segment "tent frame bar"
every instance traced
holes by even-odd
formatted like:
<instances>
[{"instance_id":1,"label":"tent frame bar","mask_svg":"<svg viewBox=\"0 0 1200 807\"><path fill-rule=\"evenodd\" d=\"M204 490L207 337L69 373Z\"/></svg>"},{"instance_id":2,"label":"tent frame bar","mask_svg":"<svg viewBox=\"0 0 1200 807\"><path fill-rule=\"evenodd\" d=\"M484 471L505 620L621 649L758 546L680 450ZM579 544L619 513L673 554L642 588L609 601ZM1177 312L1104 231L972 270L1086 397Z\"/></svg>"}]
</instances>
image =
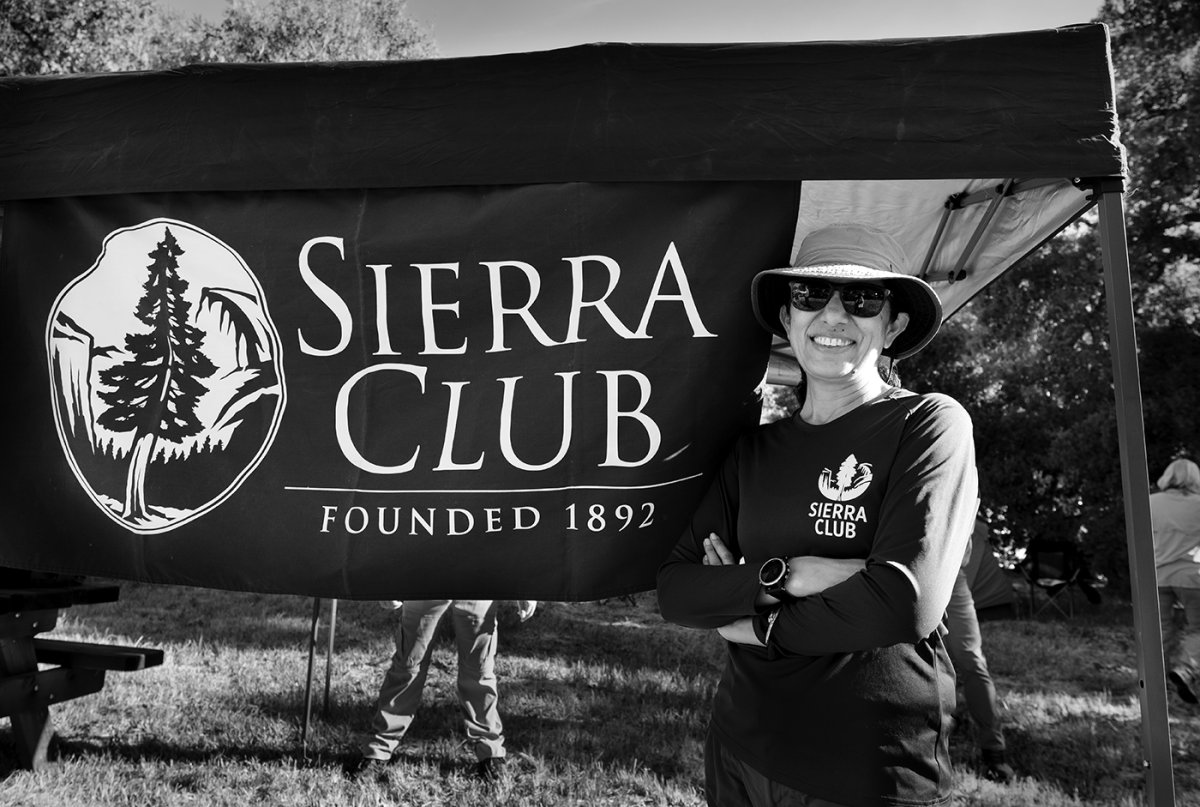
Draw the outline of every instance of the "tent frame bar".
<instances>
[{"instance_id":1,"label":"tent frame bar","mask_svg":"<svg viewBox=\"0 0 1200 807\"><path fill-rule=\"evenodd\" d=\"M943 282L953 283L964 279L969 273L966 265L991 222L1003 199L1024 192L1051 185L1078 185L1079 181L1060 178L1040 178L1021 180L1013 178L993 186L982 188L970 193L964 191L949 195L944 203L942 215L920 268L916 276L932 283ZM940 246L952 213L969 206L986 202L990 205L953 268L944 279L928 277L929 268Z\"/></svg>"},{"instance_id":2,"label":"tent frame bar","mask_svg":"<svg viewBox=\"0 0 1200 807\"><path fill-rule=\"evenodd\" d=\"M993 189L990 203L972 235L962 252L948 278L950 284L963 279L967 276L966 264L977 248L979 243L992 221L1001 203L1008 195L1015 182L1010 179Z\"/></svg>"},{"instance_id":3,"label":"tent frame bar","mask_svg":"<svg viewBox=\"0 0 1200 807\"><path fill-rule=\"evenodd\" d=\"M1073 181L1061 178L1043 178L1022 180L1012 179L999 185L980 189L971 193L961 193L951 196L947 201L948 205L953 203L955 209L990 201L997 194L1004 196L1013 196L1023 192L1051 185L1075 185Z\"/></svg>"},{"instance_id":4,"label":"tent frame bar","mask_svg":"<svg viewBox=\"0 0 1200 807\"><path fill-rule=\"evenodd\" d=\"M1123 183L1120 177L1099 178L1089 182L1098 200L1100 231L1110 335L1127 541L1137 646L1143 763L1145 769L1147 804L1153 807L1172 807L1175 803L1165 675L1149 498L1149 474L1138 368L1132 288L1124 220Z\"/></svg>"}]
</instances>

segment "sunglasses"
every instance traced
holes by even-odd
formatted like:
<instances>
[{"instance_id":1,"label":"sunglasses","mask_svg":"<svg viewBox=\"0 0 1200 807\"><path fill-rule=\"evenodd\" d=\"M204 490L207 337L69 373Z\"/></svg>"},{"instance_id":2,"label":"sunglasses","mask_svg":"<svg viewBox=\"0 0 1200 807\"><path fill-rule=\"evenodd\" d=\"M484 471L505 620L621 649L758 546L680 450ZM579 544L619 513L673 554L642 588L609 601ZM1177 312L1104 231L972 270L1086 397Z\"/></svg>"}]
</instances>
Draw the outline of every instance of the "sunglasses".
<instances>
[{"instance_id":1,"label":"sunglasses","mask_svg":"<svg viewBox=\"0 0 1200 807\"><path fill-rule=\"evenodd\" d=\"M822 310L830 301L835 293L839 294L842 305L849 315L867 318L878 316L891 294L890 290L881 286L858 283L834 283L818 280L804 280L802 281L789 281L791 307L804 311L811 312Z\"/></svg>"}]
</instances>

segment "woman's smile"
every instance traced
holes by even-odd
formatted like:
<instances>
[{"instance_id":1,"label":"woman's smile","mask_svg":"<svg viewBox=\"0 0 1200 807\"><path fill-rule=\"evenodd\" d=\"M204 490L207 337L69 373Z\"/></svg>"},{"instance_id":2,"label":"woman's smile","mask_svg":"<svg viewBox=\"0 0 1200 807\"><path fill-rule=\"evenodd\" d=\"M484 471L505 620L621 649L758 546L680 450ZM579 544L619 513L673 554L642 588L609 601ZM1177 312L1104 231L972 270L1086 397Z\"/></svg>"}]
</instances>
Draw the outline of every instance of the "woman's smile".
<instances>
[{"instance_id":1,"label":"woman's smile","mask_svg":"<svg viewBox=\"0 0 1200 807\"><path fill-rule=\"evenodd\" d=\"M820 347L831 348L840 348L850 346L854 344L853 340L843 337L824 335L814 335L810 339Z\"/></svg>"}]
</instances>

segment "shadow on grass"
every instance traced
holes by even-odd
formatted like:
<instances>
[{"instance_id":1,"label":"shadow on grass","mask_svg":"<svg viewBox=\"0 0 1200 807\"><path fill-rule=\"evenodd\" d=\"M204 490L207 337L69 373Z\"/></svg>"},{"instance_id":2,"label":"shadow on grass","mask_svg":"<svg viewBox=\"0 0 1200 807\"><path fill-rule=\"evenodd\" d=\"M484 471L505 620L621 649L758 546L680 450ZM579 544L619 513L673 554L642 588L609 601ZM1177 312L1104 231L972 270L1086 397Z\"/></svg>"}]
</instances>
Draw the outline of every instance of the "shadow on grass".
<instances>
[{"instance_id":1,"label":"shadow on grass","mask_svg":"<svg viewBox=\"0 0 1200 807\"><path fill-rule=\"evenodd\" d=\"M1041 726L1036 735L1010 730L1008 737L1011 761L1022 775L1054 786L1063 792L1073 794L1085 803L1100 802L1139 788L1144 779L1144 771L1129 762L1140 758L1140 725L1137 719L1118 719L1092 716L1065 716L1052 726Z\"/></svg>"},{"instance_id":2,"label":"shadow on grass","mask_svg":"<svg viewBox=\"0 0 1200 807\"><path fill-rule=\"evenodd\" d=\"M1144 772L1130 761L1140 759L1140 727L1138 718L1120 719L1115 717L1082 714L1061 716L1049 724L1041 724L1032 730L1006 725L1007 761L1013 766L1019 779L1033 780L1088 804L1119 804L1123 795L1140 790L1144 780ZM957 724L951 738L951 757L957 771L973 770L982 777L983 770L978 747L978 735L973 726L966 721Z\"/></svg>"},{"instance_id":3,"label":"shadow on grass","mask_svg":"<svg viewBox=\"0 0 1200 807\"><path fill-rule=\"evenodd\" d=\"M578 681L501 680L499 705L509 754L526 754L555 763L587 767L596 763L644 767L665 778L674 778L700 771L699 749L707 723L711 690L695 693L615 686L592 686ZM427 684L421 705L401 748L417 750L437 745L464 745L464 755L472 752L452 680L443 676L436 686ZM373 715L373 702L344 700L334 697L327 715L313 719L312 732L316 754L354 756ZM258 701L262 717L296 724L297 738L304 708L293 699L273 697Z\"/></svg>"},{"instance_id":4,"label":"shadow on grass","mask_svg":"<svg viewBox=\"0 0 1200 807\"><path fill-rule=\"evenodd\" d=\"M684 779L699 774L700 734L696 728L671 721L632 720L617 710L591 709L585 714L562 718L506 714L505 731L509 755L529 755L556 766L586 769L598 764L620 768L641 768L665 779ZM357 733L369 724L370 709L333 709L328 720L314 720L307 748L301 746L299 724L290 742L232 740L216 744L144 734L136 737L56 736L51 744L49 759L64 763L89 760L93 763L200 765L238 763L250 765L345 769L359 756ZM398 755L401 764L417 764L435 769L442 776L469 773L474 764L469 742L456 749L466 739L457 702L424 703ZM0 782L20 770L10 732L0 730ZM264 704L264 717L277 711L286 718L300 720L291 703Z\"/></svg>"},{"instance_id":5,"label":"shadow on grass","mask_svg":"<svg viewBox=\"0 0 1200 807\"><path fill-rule=\"evenodd\" d=\"M154 762L207 764L219 760L229 760L267 764L278 764L288 760L302 759L297 751L264 743L247 745L243 744L219 748L204 748L177 743L151 736L130 742L118 739L89 737L64 737L56 735L49 745L48 758L51 762L67 762L88 758L120 761L130 763ZM11 736L8 732L0 732L0 781L22 770L17 759Z\"/></svg>"},{"instance_id":6,"label":"shadow on grass","mask_svg":"<svg viewBox=\"0 0 1200 807\"><path fill-rule=\"evenodd\" d=\"M118 761L131 764L156 763L199 765L234 762L270 766L285 765L298 768L336 768L349 777L348 766L358 758L356 749L329 748L311 749L306 754L298 743L293 747L283 747L264 744L241 744L218 748L202 748L164 741L158 738L146 738L134 743L115 743L108 741L84 739L64 740L59 743L58 758L64 761L89 757ZM442 776L462 773L471 766L467 761L440 756L418 757L410 754L407 759L436 768ZM12 772L0 767L0 774L6 776Z\"/></svg>"},{"instance_id":7,"label":"shadow on grass","mask_svg":"<svg viewBox=\"0 0 1200 807\"><path fill-rule=\"evenodd\" d=\"M500 619L500 708L510 751L583 768L597 763L647 768L663 778L694 777L700 769L700 746L724 652L710 632L689 631L662 622L652 593L597 603L543 603L532 620L519 624L511 604L502 604ZM122 601L73 613L70 630L137 637L147 645L198 642L235 650L279 650L294 654L301 666L307 646L312 599L136 584L123 588ZM62 737L55 746L64 756L79 758L106 756L131 762L166 761L203 763L224 758L270 764L301 759L299 741L304 703L298 692L248 692L216 685L194 693L186 715L158 719L153 737ZM358 736L370 723L375 689L384 670L360 667L346 673L332 692L328 715L321 714L324 637L321 633L309 751L311 760L340 761L355 755ZM466 739L454 686L453 637L449 619L443 621L436 646L451 664L436 663L406 745L417 752ZM381 657L380 648L390 651L394 617L372 602L340 602L335 649L347 658ZM11 739L0 732L0 776L15 770ZM452 754L428 757L431 765L444 758L447 772L459 769ZM260 720L277 739L273 742L256 740ZM293 725L294 740L278 740Z\"/></svg>"}]
</instances>

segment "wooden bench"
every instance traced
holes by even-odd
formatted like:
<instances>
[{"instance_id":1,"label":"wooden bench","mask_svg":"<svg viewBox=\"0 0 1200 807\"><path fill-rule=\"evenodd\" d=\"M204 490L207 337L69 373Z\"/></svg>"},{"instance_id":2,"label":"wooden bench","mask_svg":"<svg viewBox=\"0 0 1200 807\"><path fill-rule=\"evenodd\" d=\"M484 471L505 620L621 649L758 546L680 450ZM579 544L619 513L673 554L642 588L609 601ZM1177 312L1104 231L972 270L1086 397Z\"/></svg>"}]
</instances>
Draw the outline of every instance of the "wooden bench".
<instances>
[{"instance_id":1,"label":"wooden bench","mask_svg":"<svg viewBox=\"0 0 1200 807\"><path fill-rule=\"evenodd\" d=\"M119 586L91 583L75 578L59 578L7 570L0 582L0 717L10 717L18 764L35 771L48 765L47 751L53 730L48 707L102 690L107 671L135 671L163 664L163 653L159 649L58 640L40 636L56 627L59 609L75 605L117 601ZM43 670L39 665L55 665Z\"/></svg>"},{"instance_id":2,"label":"wooden bench","mask_svg":"<svg viewBox=\"0 0 1200 807\"><path fill-rule=\"evenodd\" d=\"M33 643L38 663L68 668L82 668L90 670L137 671L163 664L164 656L162 649L79 642L36 637Z\"/></svg>"}]
</instances>

